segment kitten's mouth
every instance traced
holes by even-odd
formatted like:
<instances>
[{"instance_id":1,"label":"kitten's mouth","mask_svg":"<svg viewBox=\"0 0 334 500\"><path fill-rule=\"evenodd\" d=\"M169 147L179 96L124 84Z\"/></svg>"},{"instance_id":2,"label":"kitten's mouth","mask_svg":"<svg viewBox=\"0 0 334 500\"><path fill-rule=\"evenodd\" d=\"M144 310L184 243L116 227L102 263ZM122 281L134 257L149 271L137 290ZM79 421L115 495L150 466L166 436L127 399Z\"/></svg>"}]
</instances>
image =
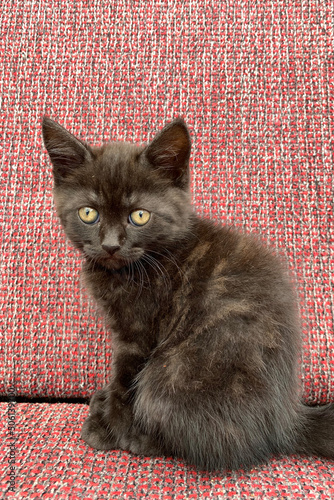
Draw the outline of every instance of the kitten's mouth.
<instances>
[{"instance_id":1,"label":"kitten's mouth","mask_svg":"<svg viewBox=\"0 0 334 500\"><path fill-rule=\"evenodd\" d=\"M140 259L140 258L144 253L143 251L138 249L138 251L131 252L129 255L125 256L122 255L118 252L112 255L104 255L101 260L103 264L106 268L114 270L118 270L125 267L129 267L133 263Z\"/></svg>"}]
</instances>

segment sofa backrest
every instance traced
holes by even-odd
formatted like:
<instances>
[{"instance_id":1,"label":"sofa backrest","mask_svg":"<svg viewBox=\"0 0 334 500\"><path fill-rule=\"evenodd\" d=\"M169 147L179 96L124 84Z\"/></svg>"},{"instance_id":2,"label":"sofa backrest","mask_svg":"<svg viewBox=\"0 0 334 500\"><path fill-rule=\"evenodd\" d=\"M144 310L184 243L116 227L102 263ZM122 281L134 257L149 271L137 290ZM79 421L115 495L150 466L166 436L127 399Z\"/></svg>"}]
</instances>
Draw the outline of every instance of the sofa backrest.
<instances>
[{"instance_id":1,"label":"sofa backrest","mask_svg":"<svg viewBox=\"0 0 334 500\"><path fill-rule=\"evenodd\" d=\"M152 9L144 2L133 2L131 30L127 23L126 2L103 3L98 19L93 8L80 0L60 7L42 2L36 12L14 10L12 21L7 27L0 67L3 78L0 129L3 151L1 157L1 197L0 382L0 393L6 395L14 385L17 396L87 397L104 384L110 376L111 346L110 335L100 315L79 284L80 257L65 240L53 207L51 169L41 138L41 117L46 113L77 135L96 144L112 139L145 142L170 119L180 115L186 119L192 132L193 148L191 160L193 197L196 210L203 215L256 232L284 253L296 278L300 298L303 338L302 374L304 398L311 403L334 400L333 265L333 88L330 78L330 12L321 19L322 26L314 22L314 13L301 9L302 3L291 1L298 33L290 30L286 4L258 2L252 17L240 2L222 5L222 9L207 16L205 0L183 2L184 29L178 30L178 12L163 1L160 9ZM282 16L286 18L286 31L282 30Z\"/></svg>"}]
</instances>

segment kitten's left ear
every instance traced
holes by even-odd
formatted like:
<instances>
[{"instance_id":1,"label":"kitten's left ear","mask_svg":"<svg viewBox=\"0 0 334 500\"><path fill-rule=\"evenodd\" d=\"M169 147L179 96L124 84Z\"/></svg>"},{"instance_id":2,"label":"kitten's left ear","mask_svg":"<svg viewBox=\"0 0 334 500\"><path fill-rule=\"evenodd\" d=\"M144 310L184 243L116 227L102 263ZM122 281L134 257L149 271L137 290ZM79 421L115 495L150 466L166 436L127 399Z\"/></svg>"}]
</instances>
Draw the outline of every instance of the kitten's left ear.
<instances>
[{"instance_id":1,"label":"kitten's left ear","mask_svg":"<svg viewBox=\"0 0 334 500\"><path fill-rule=\"evenodd\" d=\"M144 151L144 154L151 165L163 175L173 181L176 186L183 188L187 187L189 182L189 176L188 165L191 147L191 142L189 132L185 122L181 119L177 119L164 127L162 131L158 133L151 143L147 147Z\"/></svg>"}]
</instances>

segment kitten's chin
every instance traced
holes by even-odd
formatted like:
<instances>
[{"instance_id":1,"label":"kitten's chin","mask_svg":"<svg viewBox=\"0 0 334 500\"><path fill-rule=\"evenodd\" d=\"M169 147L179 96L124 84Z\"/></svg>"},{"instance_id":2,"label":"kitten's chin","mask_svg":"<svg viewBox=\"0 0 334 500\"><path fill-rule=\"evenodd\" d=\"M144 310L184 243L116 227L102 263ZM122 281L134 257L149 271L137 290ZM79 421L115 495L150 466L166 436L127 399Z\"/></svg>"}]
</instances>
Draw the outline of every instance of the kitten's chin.
<instances>
[{"instance_id":1,"label":"kitten's chin","mask_svg":"<svg viewBox=\"0 0 334 500\"><path fill-rule=\"evenodd\" d=\"M109 258L103 260L102 265L106 268L110 270L118 270L128 266L129 264L130 263L124 260L116 259Z\"/></svg>"},{"instance_id":2,"label":"kitten's chin","mask_svg":"<svg viewBox=\"0 0 334 500\"><path fill-rule=\"evenodd\" d=\"M94 265L98 264L103 267L109 270L118 270L128 266L129 265L129 261L118 257L107 257L93 258L93 260L90 256L86 255L86 257L87 261L93 263Z\"/></svg>"}]
</instances>

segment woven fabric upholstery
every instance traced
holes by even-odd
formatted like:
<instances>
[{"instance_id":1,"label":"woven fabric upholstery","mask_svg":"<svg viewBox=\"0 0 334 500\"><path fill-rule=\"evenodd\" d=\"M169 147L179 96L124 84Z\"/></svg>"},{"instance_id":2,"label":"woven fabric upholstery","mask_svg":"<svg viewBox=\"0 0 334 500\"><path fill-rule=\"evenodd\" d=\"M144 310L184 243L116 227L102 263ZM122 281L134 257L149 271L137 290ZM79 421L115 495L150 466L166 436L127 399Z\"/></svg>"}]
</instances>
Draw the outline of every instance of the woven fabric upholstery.
<instances>
[{"instance_id":1,"label":"woven fabric upholstery","mask_svg":"<svg viewBox=\"0 0 334 500\"><path fill-rule=\"evenodd\" d=\"M310 405L334 400L333 274L334 270L333 177L334 58L333 7L331 0L158 0L152 3L141 0L6 0L0 7L0 201L0 250L1 268L0 299L0 394L30 397L88 397L110 378L111 340L103 320L80 285L80 257L65 240L53 207L51 167L41 141L41 117L46 113L85 140L97 144L113 139L145 143L169 120L182 115L189 125L194 143L191 161L193 197L197 213L255 232L285 255L295 280L300 299L303 338L302 371L303 397ZM334 499L333 462L300 457L278 458L249 472L206 474L170 458L147 459L120 451L96 452L80 441L80 427L88 411L87 405L17 403L15 412L16 446L16 494L6 491L9 476L8 403L1 403L0 436L1 478L0 497L67 499L131 499L154 498L159 500L212 498L255 499Z\"/></svg>"},{"instance_id":2,"label":"woven fabric upholstery","mask_svg":"<svg viewBox=\"0 0 334 500\"><path fill-rule=\"evenodd\" d=\"M0 74L2 156L1 161L2 240L1 322L4 333L1 337L0 390L4 395L14 383L18 395L88 396L108 380L111 351L109 337L92 304L79 289L79 259L65 241L53 208L51 168L41 141L40 119L46 112L76 134L96 144L114 138L144 143L168 120L181 114L188 121L193 137L192 161L194 202L199 213L263 234L264 238L282 250L297 275L303 321L303 366L304 396L310 403L323 402L334 398L333 274L333 102L333 36L330 1L229 2L214 0L163 0L154 4L123 0L104 2L15 0L3 3L1 15L1 51Z\"/></svg>"},{"instance_id":3,"label":"woven fabric upholstery","mask_svg":"<svg viewBox=\"0 0 334 500\"><path fill-rule=\"evenodd\" d=\"M186 465L182 462L168 457L149 458L137 456L121 451L102 452L88 448L80 438L79 428L88 412L87 406L78 404L36 404L16 404L16 425L20 430L16 444L17 475L16 484L16 498L26 498L58 500L76 499L95 500L140 500L145 499L168 500L197 500L206 498L240 500L276 500L311 499L332 500L334 496L334 463L319 459L313 460L302 457L284 457L272 460L267 464L247 472L243 471L222 473L200 471ZM0 474L0 499L7 499L13 496L10 492L6 493L8 477ZM6 403L0 403L0 423L6 422ZM7 452L1 432L0 456Z\"/></svg>"}]
</instances>

